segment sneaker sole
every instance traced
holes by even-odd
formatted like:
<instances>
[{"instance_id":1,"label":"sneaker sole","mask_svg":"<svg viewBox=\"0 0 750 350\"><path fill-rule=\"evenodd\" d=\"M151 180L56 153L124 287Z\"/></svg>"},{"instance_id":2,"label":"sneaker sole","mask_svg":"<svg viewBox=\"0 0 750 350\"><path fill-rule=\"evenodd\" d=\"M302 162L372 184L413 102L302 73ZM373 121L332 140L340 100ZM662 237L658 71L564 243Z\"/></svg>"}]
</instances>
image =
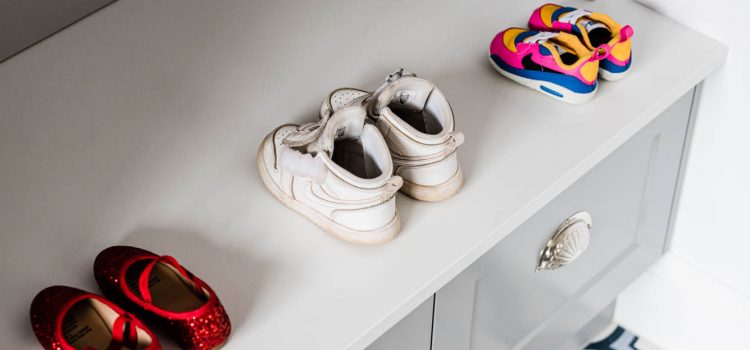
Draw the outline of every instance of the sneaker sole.
<instances>
[{"instance_id":1,"label":"sneaker sole","mask_svg":"<svg viewBox=\"0 0 750 350\"><path fill-rule=\"evenodd\" d=\"M376 230L368 231L355 230L341 225L333 221L301 202L282 192L275 184L268 174L265 168L265 161L263 153L263 146L269 137L265 137L259 148L257 156L257 165L260 176L264 184L275 197L286 206L300 214L333 236L351 243L370 245L385 243L393 239L400 231L401 224L398 211L390 222L383 227Z\"/></svg>"},{"instance_id":2,"label":"sneaker sole","mask_svg":"<svg viewBox=\"0 0 750 350\"><path fill-rule=\"evenodd\" d=\"M600 68L598 73L600 78L601 78L607 81L616 81L622 79L627 76L630 71L630 69L627 70L623 72L618 73L614 73Z\"/></svg>"},{"instance_id":3,"label":"sneaker sole","mask_svg":"<svg viewBox=\"0 0 750 350\"><path fill-rule=\"evenodd\" d=\"M459 191L463 185L464 181L462 170L459 165L457 172L448 180L441 184L430 186L421 185L404 180L400 191L405 194L417 200L433 202L434 201L440 201L451 197Z\"/></svg>"},{"instance_id":4,"label":"sneaker sole","mask_svg":"<svg viewBox=\"0 0 750 350\"><path fill-rule=\"evenodd\" d=\"M557 100L563 101L572 104L580 104L588 101L593 98L598 90L598 85L592 92L583 94L574 92L562 86L553 83L525 78L506 71L497 65L492 58L491 55L488 55L489 61L496 71L502 75L520 84L540 92ZM548 91L549 90L553 90L562 96L559 96Z\"/></svg>"}]
</instances>

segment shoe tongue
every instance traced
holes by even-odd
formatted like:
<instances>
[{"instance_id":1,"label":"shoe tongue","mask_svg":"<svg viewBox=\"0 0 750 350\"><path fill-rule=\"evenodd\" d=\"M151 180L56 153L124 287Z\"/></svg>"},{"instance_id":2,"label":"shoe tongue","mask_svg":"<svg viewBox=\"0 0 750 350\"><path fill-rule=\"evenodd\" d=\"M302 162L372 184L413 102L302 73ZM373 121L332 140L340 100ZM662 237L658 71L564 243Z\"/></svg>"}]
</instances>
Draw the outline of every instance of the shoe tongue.
<instances>
[{"instance_id":1,"label":"shoe tongue","mask_svg":"<svg viewBox=\"0 0 750 350\"><path fill-rule=\"evenodd\" d=\"M348 88L342 88L334 91L328 96L322 105L320 111L321 119L323 119L325 115L329 115L345 107L352 105L362 104L363 100L372 95L372 93L358 89Z\"/></svg>"},{"instance_id":2,"label":"shoe tongue","mask_svg":"<svg viewBox=\"0 0 750 350\"><path fill-rule=\"evenodd\" d=\"M397 92L398 86L403 84L406 81L423 81L417 78L416 74L406 71L402 68L401 68L387 76L384 82L373 94L372 98L368 99L367 105L367 109L372 116L378 116L381 109L387 106L395 100L404 103L408 99L413 98L405 91Z\"/></svg>"},{"instance_id":3,"label":"shoe tongue","mask_svg":"<svg viewBox=\"0 0 750 350\"><path fill-rule=\"evenodd\" d=\"M366 109L362 106L347 106L339 109L330 116L324 126L317 141L309 146L307 151L316 153L322 151L332 155L334 147L334 142L339 139L350 139L359 137L362 134L366 118Z\"/></svg>"},{"instance_id":4,"label":"shoe tongue","mask_svg":"<svg viewBox=\"0 0 750 350\"><path fill-rule=\"evenodd\" d=\"M360 136L364 127L366 116L366 111L364 106L360 105L352 105L341 108L332 114L329 109L325 114L321 115L321 119L317 122L313 122L302 125L294 132L288 136L283 142L289 147L297 149L303 153L310 154L314 156L322 152L327 153L329 157L333 154L334 142L338 139L355 138Z\"/></svg>"},{"instance_id":5,"label":"shoe tongue","mask_svg":"<svg viewBox=\"0 0 750 350\"><path fill-rule=\"evenodd\" d=\"M361 134L366 116L363 101L372 94L358 89L344 88L333 91L325 100L320 109L320 117L318 121L303 124L283 141L286 145L312 155L322 152L332 154L334 141L339 138L347 138L356 137Z\"/></svg>"}]
</instances>

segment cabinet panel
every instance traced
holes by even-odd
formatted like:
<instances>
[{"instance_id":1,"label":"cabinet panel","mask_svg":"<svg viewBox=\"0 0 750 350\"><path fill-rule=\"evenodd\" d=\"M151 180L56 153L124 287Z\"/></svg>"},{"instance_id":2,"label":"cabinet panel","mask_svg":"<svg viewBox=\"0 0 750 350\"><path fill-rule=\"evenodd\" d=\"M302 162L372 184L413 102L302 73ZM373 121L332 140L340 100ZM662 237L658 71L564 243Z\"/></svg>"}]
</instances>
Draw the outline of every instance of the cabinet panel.
<instances>
[{"instance_id":1,"label":"cabinet panel","mask_svg":"<svg viewBox=\"0 0 750 350\"><path fill-rule=\"evenodd\" d=\"M413 311L367 348L367 350L430 350L431 340L434 298L430 297Z\"/></svg>"},{"instance_id":2,"label":"cabinet panel","mask_svg":"<svg viewBox=\"0 0 750 350\"><path fill-rule=\"evenodd\" d=\"M436 294L433 342L433 350L483 349L557 349L569 344L572 336L616 297L617 293L653 262L662 253L692 100L691 91L654 121L550 203ZM539 253L559 224L571 215L582 210L589 211L593 220L590 243L587 250L574 262L558 270L535 272L535 266ZM604 280L610 285L600 285Z\"/></svg>"}]
</instances>

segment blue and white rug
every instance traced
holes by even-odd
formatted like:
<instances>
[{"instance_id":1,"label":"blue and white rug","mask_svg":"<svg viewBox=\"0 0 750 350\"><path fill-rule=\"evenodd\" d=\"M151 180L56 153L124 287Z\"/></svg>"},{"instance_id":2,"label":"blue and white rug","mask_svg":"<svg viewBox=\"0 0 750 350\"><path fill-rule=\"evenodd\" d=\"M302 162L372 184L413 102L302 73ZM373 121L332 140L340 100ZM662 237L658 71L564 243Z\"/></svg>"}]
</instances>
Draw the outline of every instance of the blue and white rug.
<instances>
[{"instance_id":1,"label":"blue and white rug","mask_svg":"<svg viewBox=\"0 0 750 350\"><path fill-rule=\"evenodd\" d=\"M600 335L594 338L583 350L661 350L661 349L650 343L642 339L635 334L618 325L612 325L605 329Z\"/></svg>"}]
</instances>

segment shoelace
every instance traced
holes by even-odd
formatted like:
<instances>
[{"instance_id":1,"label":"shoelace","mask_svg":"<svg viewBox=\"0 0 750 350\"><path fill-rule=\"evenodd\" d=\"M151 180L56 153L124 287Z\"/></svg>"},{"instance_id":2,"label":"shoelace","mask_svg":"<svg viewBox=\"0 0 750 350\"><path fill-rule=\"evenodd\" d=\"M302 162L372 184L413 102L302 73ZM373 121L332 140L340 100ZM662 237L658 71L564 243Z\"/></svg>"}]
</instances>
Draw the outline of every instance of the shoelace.
<instances>
[{"instance_id":1,"label":"shoelace","mask_svg":"<svg viewBox=\"0 0 750 350\"><path fill-rule=\"evenodd\" d=\"M195 290L199 294L201 294L202 283L189 273L178 263L176 259L168 255L164 255L152 260L143 270L139 278L139 289L142 298L147 304L152 305L153 300L148 285L150 273L156 264L165 262L173 267L185 278L191 281Z\"/></svg>"},{"instance_id":2,"label":"shoelace","mask_svg":"<svg viewBox=\"0 0 750 350\"><path fill-rule=\"evenodd\" d=\"M108 347L107 350L119 350L126 346L132 349L136 349L138 341L136 325L134 319L128 314L121 314L115 320L112 329L112 338ZM88 346L83 349L86 350L99 350Z\"/></svg>"}]
</instances>

